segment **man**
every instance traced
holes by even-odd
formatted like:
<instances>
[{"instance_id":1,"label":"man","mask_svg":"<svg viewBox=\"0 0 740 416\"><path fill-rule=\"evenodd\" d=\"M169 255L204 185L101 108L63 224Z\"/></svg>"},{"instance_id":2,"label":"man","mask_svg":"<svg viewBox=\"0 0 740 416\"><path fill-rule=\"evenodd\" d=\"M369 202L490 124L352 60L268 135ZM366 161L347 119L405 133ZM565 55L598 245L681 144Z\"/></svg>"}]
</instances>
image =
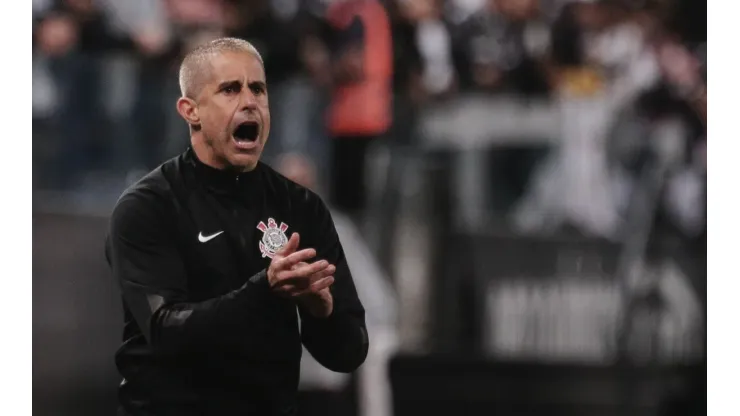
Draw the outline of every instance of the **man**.
<instances>
[{"instance_id":1,"label":"man","mask_svg":"<svg viewBox=\"0 0 740 416\"><path fill-rule=\"evenodd\" d=\"M177 110L191 128L191 149L162 165L125 192L112 213L106 249L109 264L122 290L125 316L124 341L115 358L123 379L119 392L122 415L294 415L302 344L324 366L337 372L352 372L363 363L369 346L362 304L358 298L347 262L328 210L316 194L292 182L259 161L270 130L267 86L261 56L249 42L225 37L201 46L185 56L180 71L181 98L177 101Z\"/></svg>"}]
</instances>

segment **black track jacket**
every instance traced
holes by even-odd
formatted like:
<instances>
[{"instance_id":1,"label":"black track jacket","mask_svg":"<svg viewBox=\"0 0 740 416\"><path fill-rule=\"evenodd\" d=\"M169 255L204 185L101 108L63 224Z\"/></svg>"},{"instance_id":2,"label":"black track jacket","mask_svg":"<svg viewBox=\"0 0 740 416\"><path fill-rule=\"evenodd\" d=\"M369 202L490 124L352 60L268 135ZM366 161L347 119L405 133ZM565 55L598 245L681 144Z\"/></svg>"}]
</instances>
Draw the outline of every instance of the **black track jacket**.
<instances>
[{"instance_id":1,"label":"black track jacket","mask_svg":"<svg viewBox=\"0 0 740 416\"><path fill-rule=\"evenodd\" d=\"M116 365L123 378L119 391L121 413L133 415L295 415L302 342L317 361L333 371L352 372L362 364L369 348L364 312L328 209L316 194L292 182L261 162L252 172L238 174L212 168L200 162L190 148L185 153L166 162L123 193L113 211L106 246L106 257L122 293L125 318L123 344L116 354ZM267 284L266 270L274 253L294 231L301 233L300 248L316 248L317 257L336 265L335 282L331 288L334 299L333 314L323 319L312 317L293 302L274 295Z\"/></svg>"}]
</instances>

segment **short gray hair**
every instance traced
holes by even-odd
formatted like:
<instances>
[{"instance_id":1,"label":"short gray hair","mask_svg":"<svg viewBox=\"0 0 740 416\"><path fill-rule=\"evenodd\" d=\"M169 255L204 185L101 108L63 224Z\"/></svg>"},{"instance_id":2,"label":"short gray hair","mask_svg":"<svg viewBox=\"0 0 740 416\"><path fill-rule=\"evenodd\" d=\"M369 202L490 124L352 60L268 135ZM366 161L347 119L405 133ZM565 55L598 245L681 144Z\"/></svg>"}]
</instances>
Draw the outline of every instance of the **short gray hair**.
<instances>
[{"instance_id":1,"label":"short gray hair","mask_svg":"<svg viewBox=\"0 0 740 416\"><path fill-rule=\"evenodd\" d=\"M195 98L203 84L207 69L205 64L209 63L210 58L215 55L226 52L245 52L250 53L257 58L264 68L264 62L258 50L248 41L242 39L226 37L214 40L199 46L194 49L186 55L181 64L179 71L179 84L182 95L191 98Z\"/></svg>"}]
</instances>

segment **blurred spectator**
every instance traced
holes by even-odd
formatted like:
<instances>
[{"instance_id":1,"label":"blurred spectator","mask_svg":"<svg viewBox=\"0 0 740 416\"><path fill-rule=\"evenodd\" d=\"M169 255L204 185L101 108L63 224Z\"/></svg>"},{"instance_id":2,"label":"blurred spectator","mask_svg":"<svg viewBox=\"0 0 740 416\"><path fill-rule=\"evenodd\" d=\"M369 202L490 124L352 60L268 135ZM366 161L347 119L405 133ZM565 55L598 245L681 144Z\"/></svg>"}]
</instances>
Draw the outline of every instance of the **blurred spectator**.
<instances>
[{"instance_id":1,"label":"blurred spectator","mask_svg":"<svg viewBox=\"0 0 740 416\"><path fill-rule=\"evenodd\" d=\"M699 57L692 53L684 46L674 41L669 41L659 46L657 51L659 64L665 80L675 97L684 103L684 111L678 113L690 122L693 118L701 120L703 127L694 122L692 134L686 148L685 162L668 181L666 192L666 209L678 228L687 235L693 237L700 235L706 228L706 140L705 129L707 113L706 83L702 74L702 64ZM695 113L696 117L692 117L691 111Z\"/></svg>"},{"instance_id":2,"label":"blurred spectator","mask_svg":"<svg viewBox=\"0 0 740 416\"><path fill-rule=\"evenodd\" d=\"M321 78L321 73L331 74L331 100L326 117L329 134L331 138L331 165L332 176L330 198L336 208L354 214L360 214L366 206L366 158L369 146L383 137L391 126L392 113L393 59L390 21L384 6L376 0L339 0L330 4L326 12L321 41L328 52L329 66L316 66L312 68L317 78Z\"/></svg>"},{"instance_id":3,"label":"blurred spectator","mask_svg":"<svg viewBox=\"0 0 740 416\"><path fill-rule=\"evenodd\" d=\"M638 13L640 23L650 28L650 45L655 54L662 80L640 98L640 114L652 125L658 126L672 121L684 124L685 141L677 152L677 164L667 178L663 205L673 225L687 236L694 237L699 236L705 231L706 200L706 43L702 43L707 37L700 33L702 22L692 23L683 15L694 6L678 0L671 8L643 9ZM700 10L693 11L700 15Z\"/></svg>"},{"instance_id":4,"label":"blurred spectator","mask_svg":"<svg viewBox=\"0 0 740 416\"><path fill-rule=\"evenodd\" d=\"M526 95L545 95L549 88L543 66L543 59L549 43L547 25L541 20L540 0L487 0L484 8L474 13L455 30L455 42L458 66L463 85L490 91L506 91Z\"/></svg>"},{"instance_id":5,"label":"blurred spectator","mask_svg":"<svg viewBox=\"0 0 740 416\"><path fill-rule=\"evenodd\" d=\"M431 96L443 95L453 90L457 83L457 76L454 65L452 53L452 41L447 22L443 14L442 2L438 0L399 0L399 7L400 14L413 28L410 34L413 44L413 50L418 51L418 69L420 77L420 88L412 92L419 98L418 93Z\"/></svg>"},{"instance_id":6,"label":"blurred spectator","mask_svg":"<svg viewBox=\"0 0 740 416\"><path fill-rule=\"evenodd\" d=\"M413 1L400 0L390 2L388 9L391 25L393 45L393 62L394 120L408 120L403 123L393 122L394 140L408 143L413 132L413 123L415 119L415 110L423 102L426 91L423 84L422 74L424 70L423 59L419 47L416 22L410 14L408 4L413 4Z\"/></svg>"},{"instance_id":7,"label":"blurred spectator","mask_svg":"<svg viewBox=\"0 0 740 416\"><path fill-rule=\"evenodd\" d=\"M706 89L704 81L701 74L701 62L684 46L674 41L670 41L659 45L657 52L658 56L658 60L663 75L665 79L672 87L679 96L689 101L696 110L702 119L706 120Z\"/></svg>"},{"instance_id":8,"label":"blurred spectator","mask_svg":"<svg viewBox=\"0 0 740 416\"><path fill-rule=\"evenodd\" d=\"M63 187L74 184L79 175L97 167L94 162L103 160L106 148L106 115L103 110L101 90L102 72L102 53L109 51L133 50L134 40L125 34L112 28L111 20L102 8L91 0L58 0L48 2L37 10L34 32L35 38L34 46L47 60L51 76L56 88L57 103L53 123L57 132L57 155L54 161L57 185Z\"/></svg>"},{"instance_id":9,"label":"blurred spectator","mask_svg":"<svg viewBox=\"0 0 740 416\"><path fill-rule=\"evenodd\" d=\"M561 135L563 141L558 152L545 163L537 176L530 194L516 212L515 221L520 230L527 231L554 229L569 225L588 235L615 239L620 225L619 205L616 177L612 173L608 152L607 139L621 111L657 81L659 73L654 55L648 46L642 28L628 19L626 11L618 2L607 0L582 0L565 6L559 19L553 27L552 59L557 95L557 103L561 116Z\"/></svg>"},{"instance_id":10,"label":"blurred spectator","mask_svg":"<svg viewBox=\"0 0 740 416\"><path fill-rule=\"evenodd\" d=\"M224 0L165 0L171 20L184 28L199 29L211 27L215 29L223 26L224 14Z\"/></svg>"}]
</instances>

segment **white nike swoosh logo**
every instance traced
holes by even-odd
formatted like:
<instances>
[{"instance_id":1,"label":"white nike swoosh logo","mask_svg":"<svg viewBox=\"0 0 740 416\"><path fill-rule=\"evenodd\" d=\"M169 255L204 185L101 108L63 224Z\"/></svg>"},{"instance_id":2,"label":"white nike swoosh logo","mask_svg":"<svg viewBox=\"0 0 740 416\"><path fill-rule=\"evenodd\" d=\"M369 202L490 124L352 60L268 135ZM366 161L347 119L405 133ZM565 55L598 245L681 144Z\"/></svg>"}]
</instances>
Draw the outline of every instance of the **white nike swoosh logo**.
<instances>
[{"instance_id":1,"label":"white nike swoosh logo","mask_svg":"<svg viewBox=\"0 0 740 416\"><path fill-rule=\"evenodd\" d=\"M204 236L201 231L201 233L199 233L198 239L201 243L205 243L209 241L223 233L225 231L221 231L219 232L218 232L209 236Z\"/></svg>"}]
</instances>

